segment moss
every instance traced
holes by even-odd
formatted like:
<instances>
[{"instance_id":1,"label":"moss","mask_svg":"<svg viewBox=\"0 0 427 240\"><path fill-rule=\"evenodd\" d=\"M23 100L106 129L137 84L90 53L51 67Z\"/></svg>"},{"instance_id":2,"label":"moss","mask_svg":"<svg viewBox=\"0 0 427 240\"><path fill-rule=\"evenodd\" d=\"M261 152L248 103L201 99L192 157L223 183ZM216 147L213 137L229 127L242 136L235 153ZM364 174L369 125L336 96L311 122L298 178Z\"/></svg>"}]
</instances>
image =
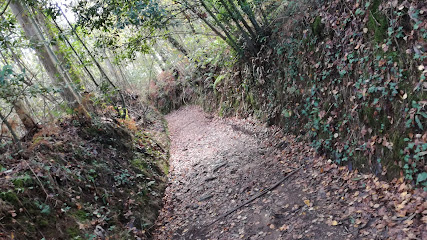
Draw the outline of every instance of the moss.
<instances>
[{"instance_id":1,"label":"moss","mask_svg":"<svg viewBox=\"0 0 427 240\"><path fill-rule=\"evenodd\" d=\"M72 238L76 238L80 237L80 231L78 227L76 226L72 226L74 227L70 227L66 229L67 234Z\"/></svg>"},{"instance_id":2,"label":"moss","mask_svg":"<svg viewBox=\"0 0 427 240\"><path fill-rule=\"evenodd\" d=\"M368 20L367 25L368 29L374 34L374 38L377 43L382 43L386 37L387 35L388 22L386 16L378 11L379 5L381 4L381 0L374 0L373 3L369 9L371 13Z\"/></svg>"},{"instance_id":3,"label":"moss","mask_svg":"<svg viewBox=\"0 0 427 240\"><path fill-rule=\"evenodd\" d=\"M15 187L20 188L31 186L33 185L33 180L29 175L25 174L23 175L21 175L12 180L12 184L13 183Z\"/></svg>"},{"instance_id":4,"label":"moss","mask_svg":"<svg viewBox=\"0 0 427 240\"><path fill-rule=\"evenodd\" d=\"M0 198L3 200L12 204L17 204L19 201L19 199L16 193L11 190L6 191L8 192L0 192Z\"/></svg>"},{"instance_id":5,"label":"moss","mask_svg":"<svg viewBox=\"0 0 427 240\"><path fill-rule=\"evenodd\" d=\"M45 139L46 138L39 136L41 137L38 137L34 139L33 140L33 144L36 145L41 142L41 141Z\"/></svg>"},{"instance_id":6,"label":"moss","mask_svg":"<svg viewBox=\"0 0 427 240\"><path fill-rule=\"evenodd\" d=\"M49 221L46 219L38 219L37 223L40 228L43 228L49 226Z\"/></svg>"},{"instance_id":7,"label":"moss","mask_svg":"<svg viewBox=\"0 0 427 240\"><path fill-rule=\"evenodd\" d=\"M223 104L222 103L218 114L220 118L221 117L224 117L225 115L225 110L226 112L225 107L225 105Z\"/></svg>"},{"instance_id":8,"label":"moss","mask_svg":"<svg viewBox=\"0 0 427 240\"><path fill-rule=\"evenodd\" d=\"M148 166L148 163L142 159L140 158L136 158L131 161L132 166L141 170L145 170Z\"/></svg>"},{"instance_id":9,"label":"moss","mask_svg":"<svg viewBox=\"0 0 427 240\"><path fill-rule=\"evenodd\" d=\"M75 217L76 219L80 221L84 221L88 220L88 213L85 211L81 209L79 210L78 210L72 213L71 215Z\"/></svg>"},{"instance_id":10,"label":"moss","mask_svg":"<svg viewBox=\"0 0 427 240\"><path fill-rule=\"evenodd\" d=\"M320 38L321 37L324 26L322 23L322 18L319 16L317 16L314 21L311 27L312 29L313 34L318 37Z\"/></svg>"},{"instance_id":11,"label":"moss","mask_svg":"<svg viewBox=\"0 0 427 240\"><path fill-rule=\"evenodd\" d=\"M384 149L385 155L383 159L385 160L384 165L386 166L388 179L390 180L395 177L398 177L401 169L400 168L395 162L402 161L402 156L399 150L403 150L406 146L406 144L403 137L402 136L401 132L396 132L391 136L392 137L388 140L393 143L393 147L392 150Z\"/></svg>"},{"instance_id":12,"label":"moss","mask_svg":"<svg viewBox=\"0 0 427 240\"><path fill-rule=\"evenodd\" d=\"M161 161L157 162L157 163L165 175L168 175L169 171L169 166L168 162L162 161Z\"/></svg>"}]
</instances>

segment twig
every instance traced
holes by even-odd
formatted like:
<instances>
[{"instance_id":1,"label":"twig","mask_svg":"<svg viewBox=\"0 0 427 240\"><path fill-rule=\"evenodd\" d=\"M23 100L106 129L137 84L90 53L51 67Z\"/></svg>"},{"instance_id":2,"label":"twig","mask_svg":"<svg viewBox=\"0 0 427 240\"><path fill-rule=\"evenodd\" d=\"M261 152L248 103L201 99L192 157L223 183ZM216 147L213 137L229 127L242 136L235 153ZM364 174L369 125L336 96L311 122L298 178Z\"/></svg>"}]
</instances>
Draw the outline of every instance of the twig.
<instances>
[{"instance_id":1,"label":"twig","mask_svg":"<svg viewBox=\"0 0 427 240\"><path fill-rule=\"evenodd\" d=\"M395 219L392 220L396 221L401 221L410 220L416 216L416 213L413 213L412 215L405 217L399 217Z\"/></svg>"},{"instance_id":2,"label":"twig","mask_svg":"<svg viewBox=\"0 0 427 240\"><path fill-rule=\"evenodd\" d=\"M294 170L287 175L276 183L270 187L264 190L260 193L251 198L243 203L230 210L224 214L220 216L215 220L204 227L208 227L215 223L221 219L233 213L242 207L252 202L258 198L262 196L271 191L277 187L283 182L297 172L302 168L304 167L304 165Z\"/></svg>"},{"instance_id":3,"label":"twig","mask_svg":"<svg viewBox=\"0 0 427 240\"><path fill-rule=\"evenodd\" d=\"M349 12L350 12L354 19L355 18L356 18L352 11L351 11L349 7L348 7L346 2L344 2L345 6Z\"/></svg>"},{"instance_id":4,"label":"twig","mask_svg":"<svg viewBox=\"0 0 427 240\"><path fill-rule=\"evenodd\" d=\"M381 26L381 25L376 19L371 10L370 13L370 14L374 20L377 25L377 26Z\"/></svg>"},{"instance_id":5,"label":"twig","mask_svg":"<svg viewBox=\"0 0 427 240\"><path fill-rule=\"evenodd\" d=\"M0 14L0 16L4 14L8 7L11 1L12 0L9 0L6 4L6 5Z\"/></svg>"},{"instance_id":6,"label":"twig","mask_svg":"<svg viewBox=\"0 0 427 240\"><path fill-rule=\"evenodd\" d=\"M45 193L46 194L46 198L45 202L49 197L49 195L44 187L42 183L38 177L37 175L29 164L25 159L24 161L27 165L31 171L32 172L39 183L41 187ZM37 157L38 159L38 156Z\"/></svg>"}]
</instances>

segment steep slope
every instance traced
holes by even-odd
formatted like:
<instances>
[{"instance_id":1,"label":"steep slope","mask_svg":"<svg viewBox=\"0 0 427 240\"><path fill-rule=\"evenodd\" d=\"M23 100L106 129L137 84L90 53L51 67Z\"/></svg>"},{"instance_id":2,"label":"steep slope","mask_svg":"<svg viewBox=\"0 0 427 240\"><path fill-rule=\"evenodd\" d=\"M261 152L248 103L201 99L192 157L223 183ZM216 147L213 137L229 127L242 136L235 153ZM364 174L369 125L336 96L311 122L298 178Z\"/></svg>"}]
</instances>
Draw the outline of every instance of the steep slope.
<instances>
[{"instance_id":1,"label":"steep slope","mask_svg":"<svg viewBox=\"0 0 427 240\"><path fill-rule=\"evenodd\" d=\"M1 155L0 176L0 217L1 221L0 238L16 239L128 239L145 238L148 229L153 224L162 205L161 197L166 186L168 162L168 145L165 126L161 115L152 109L144 107L137 100L129 98L130 110L136 118L143 108L145 123L136 122L131 119L122 120L111 117L94 117L90 123L83 123L71 118L62 120L57 123L45 126L29 140L23 143L25 150L14 155L11 148ZM154 139L164 139L163 143Z\"/></svg>"}]
</instances>

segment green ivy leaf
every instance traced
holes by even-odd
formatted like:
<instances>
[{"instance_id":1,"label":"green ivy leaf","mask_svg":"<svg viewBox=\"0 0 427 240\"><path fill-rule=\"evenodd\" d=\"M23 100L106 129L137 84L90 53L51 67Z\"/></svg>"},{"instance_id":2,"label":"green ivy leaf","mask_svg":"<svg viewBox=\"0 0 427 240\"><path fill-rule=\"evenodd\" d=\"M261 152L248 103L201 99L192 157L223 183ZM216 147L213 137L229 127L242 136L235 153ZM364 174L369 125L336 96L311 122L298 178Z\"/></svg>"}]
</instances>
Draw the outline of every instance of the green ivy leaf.
<instances>
[{"instance_id":1,"label":"green ivy leaf","mask_svg":"<svg viewBox=\"0 0 427 240\"><path fill-rule=\"evenodd\" d=\"M405 124L406 128L409 128L411 126L412 120L413 119L408 119L406 123Z\"/></svg>"},{"instance_id":2,"label":"green ivy leaf","mask_svg":"<svg viewBox=\"0 0 427 240\"><path fill-rule=\"evenodd\" d=\"M419 128L423 130L423 126L418 116L419 115L415 116L415 121L417 124Z\"/></svg>"},{"instance_id":3,"label":"green ivy leaf","mask_svg":"<svg viewBox=\"0 0 427 240\"><path fill-rule=\"evenodd\" d=\"M417 179L417 184L418 184L426 180L427 180L427 172L423 172L423 173L418 174Z\"/></svg>"}]
</instances>

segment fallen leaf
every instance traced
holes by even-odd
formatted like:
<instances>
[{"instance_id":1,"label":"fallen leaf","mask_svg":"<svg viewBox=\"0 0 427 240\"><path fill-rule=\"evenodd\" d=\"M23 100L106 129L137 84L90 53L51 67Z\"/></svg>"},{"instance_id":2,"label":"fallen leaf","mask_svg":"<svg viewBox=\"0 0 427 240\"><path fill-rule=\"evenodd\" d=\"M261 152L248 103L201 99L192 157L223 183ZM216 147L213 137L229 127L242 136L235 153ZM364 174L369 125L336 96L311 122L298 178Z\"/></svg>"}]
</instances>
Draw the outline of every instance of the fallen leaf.
<instances>
[{"instance_id":1,"label":"fallen leaf","mask_svg":"<svg viewBox=\"0 0 427 240\"><path fill-rule=\"evenodd\" d=\"M278 229L281 231L285 231L289 229L289 226L285 224L283 225Z\"/></svg>"}]
</instances>

